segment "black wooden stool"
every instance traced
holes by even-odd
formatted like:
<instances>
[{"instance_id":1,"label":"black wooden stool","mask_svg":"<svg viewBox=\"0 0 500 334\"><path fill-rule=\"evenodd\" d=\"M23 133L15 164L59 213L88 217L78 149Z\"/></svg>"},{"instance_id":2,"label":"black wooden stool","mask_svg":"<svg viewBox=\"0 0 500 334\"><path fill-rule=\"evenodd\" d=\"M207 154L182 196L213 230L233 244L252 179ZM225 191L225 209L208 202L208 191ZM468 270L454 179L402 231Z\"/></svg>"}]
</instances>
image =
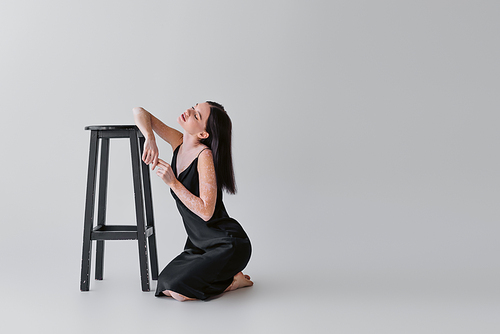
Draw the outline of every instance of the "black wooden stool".
<instances>
[{"instance_id":1,"label":"black wooden stool","mask_svg":"<svg viewBox=\"0 0 500 334\"><path fill-rule=\"evenodd\" d=\"M145 139L139 129L134 125L105 125L101 126L87 126L84 130L91 130L88 169L83 239L83 244L80 291L89 291L92 241L97 240L96 261L96 269L95 280L103 280L104 240L138 240L139 254L139 261L142 291L150 291L148 260L146 238L149 244L149 251L153 280L158 279L158 265L154 224L151 187L149 168L141 159ZM106 210L109 152L109 138L129 138L130 142L134 195L135 199L136 225L106 225ZM99 188L97 212L97 223L94 227L94 212L99 140L100 142Z\"/></svg>"}]
</instances>

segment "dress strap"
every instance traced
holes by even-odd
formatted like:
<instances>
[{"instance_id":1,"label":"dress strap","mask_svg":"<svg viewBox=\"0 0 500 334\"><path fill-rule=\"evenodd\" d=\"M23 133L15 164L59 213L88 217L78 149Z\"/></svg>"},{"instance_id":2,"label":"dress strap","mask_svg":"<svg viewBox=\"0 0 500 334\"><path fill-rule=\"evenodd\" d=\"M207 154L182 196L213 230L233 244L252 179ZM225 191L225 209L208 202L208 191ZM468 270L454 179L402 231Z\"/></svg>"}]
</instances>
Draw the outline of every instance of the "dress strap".
<instances>
[{"instance_id":1,"label":"dress strap","mask_svg":"<svg viewBox=\"0 0 500 334\"><path fill-rule=\"evenodd\" d=\"M209 148L204 148L204 149L200 151L197 157L198 158L201 153L205 150Z\"/></svg>"}]
</instances>

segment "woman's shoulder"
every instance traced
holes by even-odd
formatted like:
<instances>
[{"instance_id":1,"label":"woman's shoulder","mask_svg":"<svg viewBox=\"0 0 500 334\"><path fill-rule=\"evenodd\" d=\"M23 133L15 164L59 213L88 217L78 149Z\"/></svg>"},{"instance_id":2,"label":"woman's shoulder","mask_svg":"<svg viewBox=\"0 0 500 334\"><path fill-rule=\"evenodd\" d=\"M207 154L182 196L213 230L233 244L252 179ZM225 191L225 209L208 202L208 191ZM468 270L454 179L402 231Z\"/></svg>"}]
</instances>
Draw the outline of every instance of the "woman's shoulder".
<instances>
[{"instance_id":1,"label":"woman's shoulder","mask_svg":"<svg viewBox=\"0 0 500 334\"><path fill-rule=\"evenodd\" d=\"M198 157L203 156L201 155L208 156L212 156L212 152L210 148L208 146L204 145L203 146L198 154Z\"/></svg>"},{"instance_id":2,"label":"woman's shoulder","mask_svg":"<svg viewBox=\"0 0 500 334\"><path fill-rule=\"evenodd\" d=\"M200 165L206 167L214 166L214 162L212 152L209 147L204 147L198 154L197 158L198 160L198 165Z\"/></svg>"}]
</instances>

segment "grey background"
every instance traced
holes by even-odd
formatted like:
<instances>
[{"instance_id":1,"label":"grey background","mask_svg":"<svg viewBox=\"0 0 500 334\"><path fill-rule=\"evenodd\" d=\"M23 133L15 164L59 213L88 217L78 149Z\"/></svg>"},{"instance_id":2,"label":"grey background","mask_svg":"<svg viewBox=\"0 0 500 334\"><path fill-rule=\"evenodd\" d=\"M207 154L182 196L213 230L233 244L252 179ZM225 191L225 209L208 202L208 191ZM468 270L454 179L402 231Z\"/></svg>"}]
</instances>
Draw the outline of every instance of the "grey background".
<instances>
[{"instance_id":1,"label":"grey background","mask_svg":"<svg viewBox=\"0 0 500 334\"><path fill-rule=\"evenodd\" d=\"M2 228L0 244L2 325L17 332L43 332L54 331L89 332L92 318L103 332L150 330L262 333L279 331L341 333L498 333L499 304L499 156L499 3L495 1L44 1L3 1L0 7L2 142L1 204ZM225 104L234 124L234 158L239 194L225 197L229 213L240 221L250 236L255 250L247 269L256 286L233 292L210 302L178 303L140 291L137 248L134 242L108 242L104 282L91 281L91 292L79 292L81 245L89 134L82 127L93 124L132 124L132 106L142 106L177 129L176 117L188 107L208 99ZM132 185L127 142L112 142L108 222L133 222ZM161 268L180 252L185 240L182 224L167 187L155 176L153 186ZM170 161L171 149L161 143L159 156Z\"/></svg>"}]
</instances>

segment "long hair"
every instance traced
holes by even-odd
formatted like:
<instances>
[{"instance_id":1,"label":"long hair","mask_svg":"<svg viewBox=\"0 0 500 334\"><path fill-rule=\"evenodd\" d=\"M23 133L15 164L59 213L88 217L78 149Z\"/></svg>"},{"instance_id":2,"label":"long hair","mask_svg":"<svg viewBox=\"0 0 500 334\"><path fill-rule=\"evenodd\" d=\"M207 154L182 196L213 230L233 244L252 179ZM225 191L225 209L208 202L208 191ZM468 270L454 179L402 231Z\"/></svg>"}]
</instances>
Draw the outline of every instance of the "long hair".
<instances>
[{"instance_id":1,"label":"long hair","mask_svg":"<svg viewBox=\"0 0 500 334\"><path fill-rule=\"evenodd\" d=\"M210 106L210 114L207 120L206 131L209 135L207 138L200 141L212 150L214 160L214 164L218 188L232 194L236 194L236 186L232 158L231 142L232 134L232 123L223 106L218 103L210 101L206 101Z\"/></svg>"}]
</instances>

